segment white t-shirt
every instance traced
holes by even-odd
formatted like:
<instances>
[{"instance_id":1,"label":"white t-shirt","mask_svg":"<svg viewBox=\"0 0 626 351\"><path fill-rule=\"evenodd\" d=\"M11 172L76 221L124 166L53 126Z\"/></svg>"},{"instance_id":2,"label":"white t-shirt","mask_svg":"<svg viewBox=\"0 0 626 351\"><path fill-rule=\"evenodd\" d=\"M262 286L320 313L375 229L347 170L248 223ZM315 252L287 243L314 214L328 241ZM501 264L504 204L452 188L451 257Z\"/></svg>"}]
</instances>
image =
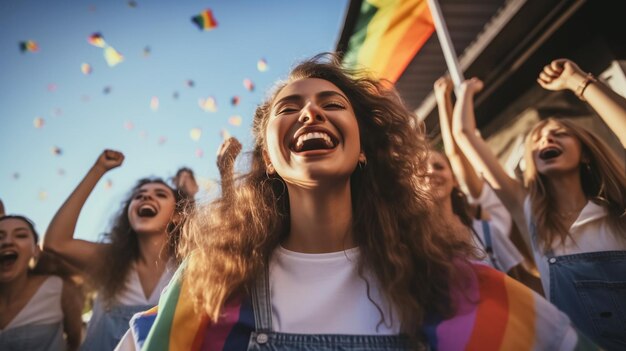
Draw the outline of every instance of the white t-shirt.
<instances>
[{"instance_id":1,"label":"white t-shirt","mask_svg":"<svg viewBox=\"0 0 626 351\"><path fill-rule=\"evenodd\" d=\"M316 334L383 335L399 334L400 326L396 312L378 290L379 284L372 274L363 273L369 284L369 297L367 282L358 275L357 263L360 253L358 247L339 252L319 254L309 254L294 252L279 246L274 252L269 267L269 280L271 297L273 329L278 332L289 333ZM381 324L381 310L384 315L384 320Z\"/></svg>"},{"instance_id":2,"label":"white t-shirt","mask_svg":"<svg viewBox=\"0 0 626 351\"><path fill-rule=\"evenodd\" d=\"M61 278L57 276L49 276L42 284L24 307L3 330L7 330L27 325L36 325L57 323L63 320L63 314L61 302L63 286L63 282Z\"/></svg>"},{"instance_id":3,"label":"white t-shirt","mask_svg":"<svg viewBox=\"0 0 626 351\"><path fill-rule=\"evenodd\" d=\"M563 243L557 237L552 244L552 249L554 256L560 256L592 252L611 251L622 251L626 250L626 240L616 234L609 225L607 216L609 212L603 207L598 205L589 200L569 230L569 235ZM544 291L549 300L550 285L549 263L543 248L538 247L538 243L531 239L533 248L533 253L539 270ZM524 212L529 228L532 232L533 225L532 224L530 198L527 197L524 204Z\"/></svg>"},{"instance_id":4,"label":"white t-shirt","mask_svg":"<svg viewBox=\"0 0 626 351\"><path fill-rule=\"evenodd\" d=\"M512 268L522 263L524 259L522 255L509 238L509 234L511 230L512 220L508 211L488 184L485 183L482 188L482 192L478 198L469 197L470 203L480 204L483 211L487 211L491 217L488 223L490 230L492 246L493 251L498 267L495 267L487 255L482 262L494 268L499 269L506 273ZM473 227L483 243L486 243L485 236L483 229L483 222L479 220L473 220ZM482 250L485 249L476 238L472 236L476 247Z\"/></svg>"}]
</instances>

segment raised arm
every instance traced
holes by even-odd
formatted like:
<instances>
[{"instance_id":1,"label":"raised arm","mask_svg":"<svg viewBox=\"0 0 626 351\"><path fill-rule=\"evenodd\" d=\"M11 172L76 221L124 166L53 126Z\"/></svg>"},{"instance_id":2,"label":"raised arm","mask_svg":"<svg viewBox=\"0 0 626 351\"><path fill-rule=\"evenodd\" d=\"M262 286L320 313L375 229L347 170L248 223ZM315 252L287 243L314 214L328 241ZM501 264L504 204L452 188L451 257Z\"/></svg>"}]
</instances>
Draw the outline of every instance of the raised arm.
<instances>
[{"instance_id":1,"label":"raised arm","mask_svg":"<svg viewBox=\"0 0 626 351\"><path fill-rule=\"evenodd\" d=\"M583 71L573 62L567 59L557 59L544 67L537 80L542 87L548 90L556 91L568 89L573 92L582 100L588 102L609 127L617 136L621 142L622 146L626 148L626 99L615 92L605 85Z\"/></svg>"},{"instance_id":2,"label":"raised arm","mask_svg":"<svg viewBox=\"0 0 626 351\"><path fill-rule=\"evenodd\" d=\"M44 249L54 252L73 265L79 267L84 271L92 271L102 263L103 251L107 244L101 244L74 238L74 232L79 215L85 202L97 183L106 172L121 165L124 159L124 155L118 151L106 150L99 156L96 162L76 188L54 216L46 232L44 239Z\"/></svg>"},{"instance_id":3,"label":"raised arm","mask_svg":"<svg viewBox=\"0 0 626 351\"><path fill-rule=\"evenodd\" d=\"M232 137L223 142L218 150L217 157L217 166L220 174L222 187L222 195L228 195L233 190L234 184L234 162L242 149L242 145L236 138Z\"/></svg>"},{"instance_id":4,"label":"raised arm","mask_svg":"<svg viewBox=\"0 0 626 351\"><path fill-rule=\"evenodd\" d=\"M481 194L484 183L482 179L480 179L475 170L457 144L453 137L451 129L452 117L453 112L451 95L453 87L452 81L446 77L442 77L435 82L434 86L434 90L438 108L441 133L444 148L446 155L450 161L453 171L460 184L461 188L469 192L473 198L478 198Z\"/></svg>"},{"instance_id":5,"label":"raised arm","mask_svg":"<svg viewBox=\"0 0 626 351\"><path fill-rule=\"evenodd\" d=\"M483 172L483 176L496 192L503 203L520 226L525 223L523 215L523 204L526 192L522 185L507 174L490 148L477 133L475 122L473 96L483 88L483 83L478 78L473 78L462 83L458 90L458 99L454 108L452 129L454 137L458 145L463 151L467 158L476 163Z\"/></svg>"}]
</instances>

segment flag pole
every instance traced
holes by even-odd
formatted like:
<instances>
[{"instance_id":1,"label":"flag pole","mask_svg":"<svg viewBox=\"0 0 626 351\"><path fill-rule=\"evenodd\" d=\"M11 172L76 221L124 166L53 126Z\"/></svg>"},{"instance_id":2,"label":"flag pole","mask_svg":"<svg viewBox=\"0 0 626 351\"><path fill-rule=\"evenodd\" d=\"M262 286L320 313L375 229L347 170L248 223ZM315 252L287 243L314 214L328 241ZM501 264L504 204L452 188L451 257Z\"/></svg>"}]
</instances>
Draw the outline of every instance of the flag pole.
<instances>
[{"instance_id":1,"label":"flag pole","mask_svg":"<svg viewBox=\"0 0 626 351\"><path fill-rule=\"evenodd\" d=\"M428 3L434 23L437 34L451 78L455 86L457 89L464 80L463 73L461 69L449 34L448 29L442 14L441 9L437 0L428 0Z\"/></svg>"}]
</instances>

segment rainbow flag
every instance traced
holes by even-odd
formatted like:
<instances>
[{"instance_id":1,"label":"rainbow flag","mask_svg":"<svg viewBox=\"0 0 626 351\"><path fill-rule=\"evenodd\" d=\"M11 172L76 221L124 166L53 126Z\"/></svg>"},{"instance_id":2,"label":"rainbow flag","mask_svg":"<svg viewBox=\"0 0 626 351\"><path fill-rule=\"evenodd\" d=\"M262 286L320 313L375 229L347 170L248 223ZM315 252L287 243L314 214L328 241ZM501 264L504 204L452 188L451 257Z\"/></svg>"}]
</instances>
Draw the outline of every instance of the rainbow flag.
<instances>
[{"instance_id":1,"label":"rainbow flag","mask_svg":"<svg viewBox=\"0 0 626 351\"><path fill-rule=\"evenodd\" d=\"M217 27L218 23L217 22L213 15L212 10L208 9L202 12L198 15L191 18L192 22L196 24L200 30L209 31Z\"/></svg>"},{"instance_id":2,"label":"rainbow flag","mask_svg":"<svg viewBox=\"0 0 626 351\"><path fill-rule=\"evenodd\" d=\"M30 52L37 52L39 51L39 47L37 43L35 41L31 40L27 40L25 41L21 41L19 44L20 51L21 53Z\"/></svg>"},{"instance_id":3,"label":"rainbow flag","mask_svg":"<svg viewBox=\"0 0 626 351\"><path fill-rule=\"evenodd\" d=\"M462 278L466 280L464 290L454 292L451 296L457 309L456 314L452 318L442 319L431 315L426 321L422 330L428 344L433 351L479 350L564 350L581 351L601 350L573 328L567 316L547 301L520 283L489 267L477 264L465 270ZM255 329L254 314L250 301L247 297L237 296L228 301L219 320L215 323L196 313L191 298L187 292L185 281L181 279L181 267L160 300L159 307L136 315L131 319L131 331L136 349L152 351L215 350L246 350L251 334Z\"/></svg>"},{"instance_id":4,"label":"rainbow flag","mask_svg":"<svg viewBox=\"0 0 626 351\"><path fill-rule=\"evenodd\" d=\"M378 78L383 78L395 83L417 53L434 32L434 24L426 0L364 0L362 4L354 31L349 40L347 49L343 60L345 65L352 68L367 68Z\"/></svg>"}]
</instances>

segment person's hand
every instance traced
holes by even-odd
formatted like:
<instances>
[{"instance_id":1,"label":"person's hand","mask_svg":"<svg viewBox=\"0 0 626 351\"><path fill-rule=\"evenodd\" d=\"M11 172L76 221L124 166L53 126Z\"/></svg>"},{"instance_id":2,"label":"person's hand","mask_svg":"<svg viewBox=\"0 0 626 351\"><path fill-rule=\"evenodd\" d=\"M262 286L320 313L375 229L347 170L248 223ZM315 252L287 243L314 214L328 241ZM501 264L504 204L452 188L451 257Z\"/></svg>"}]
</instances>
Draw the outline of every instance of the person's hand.
<instances>
[{"instance_id":1,"label":"person's hand","mask_svg":"<svg viewBox=\"0 0 626 351\"><path fill-rule=\"evenodd\" d=\"M545 89L553 91L557 91L567 89L574 91L586 77L585 72L580 69L575 63L567 59L558 59L552 61L550 64L546 65L540 73L537 82Z\"/></svg>"},{"instance_id":2,"label":"person's hand","mask_svg":"<svg viewBox=\"0 0 626 351\"><path fill-rule=\"evenodd\" d=\"M226 172L231 172L236 158L242 150L242 145L236 138L232 137L223 142L218 150L217 157L217 166L220 174L224 174Z\"/></svg>"},{"instance_id":3,"label":"person's hand","mask_svg":"<svg viewBox=\"0 0 626 351\"><path fill-rule=\"evenodd\" d=\"M481 91L484 87L484 83L479 79L475 77L472 78L464 81L463 81L459 87L460 91L472 94L473 95Z\"/></svg>"},{"instance_id":4,"label":"person's hand","mask_svg":"<svg viewBox=\"0 0 626 351\"><path fill-rule=\"evenodd\" d=\"M443 76L445 77L441 77L436 81L435 82L433 88L434 88L434 92L436 97L449 97L454 87L452 80L447 76Z\"/></svg>"},{"instance_id":5,"label":"person's hand","mask_svg":"<svg viewBox=\"0 0 626 351\"><path fill-rule=\"evenodd\" d=\"M193 172L189 169L180 169L177 175L174 179L174 183L177 189L187 196L193 198L198 191L199 191L199 187L195 179Z\"/></svg>"},{"instance_id":6,"label":"person's hand","mask_svg":"<svg viewBox=\"0 0 626 351\"><path fill-rule=\"evenodd\" d=\"M106 149L102 153L98 158L94 166L94 167L99 168L105 172L106 172L114 168L118 167L122 164L124 160L124 156L122 152Z\"/></svg>"}]
</instances>

